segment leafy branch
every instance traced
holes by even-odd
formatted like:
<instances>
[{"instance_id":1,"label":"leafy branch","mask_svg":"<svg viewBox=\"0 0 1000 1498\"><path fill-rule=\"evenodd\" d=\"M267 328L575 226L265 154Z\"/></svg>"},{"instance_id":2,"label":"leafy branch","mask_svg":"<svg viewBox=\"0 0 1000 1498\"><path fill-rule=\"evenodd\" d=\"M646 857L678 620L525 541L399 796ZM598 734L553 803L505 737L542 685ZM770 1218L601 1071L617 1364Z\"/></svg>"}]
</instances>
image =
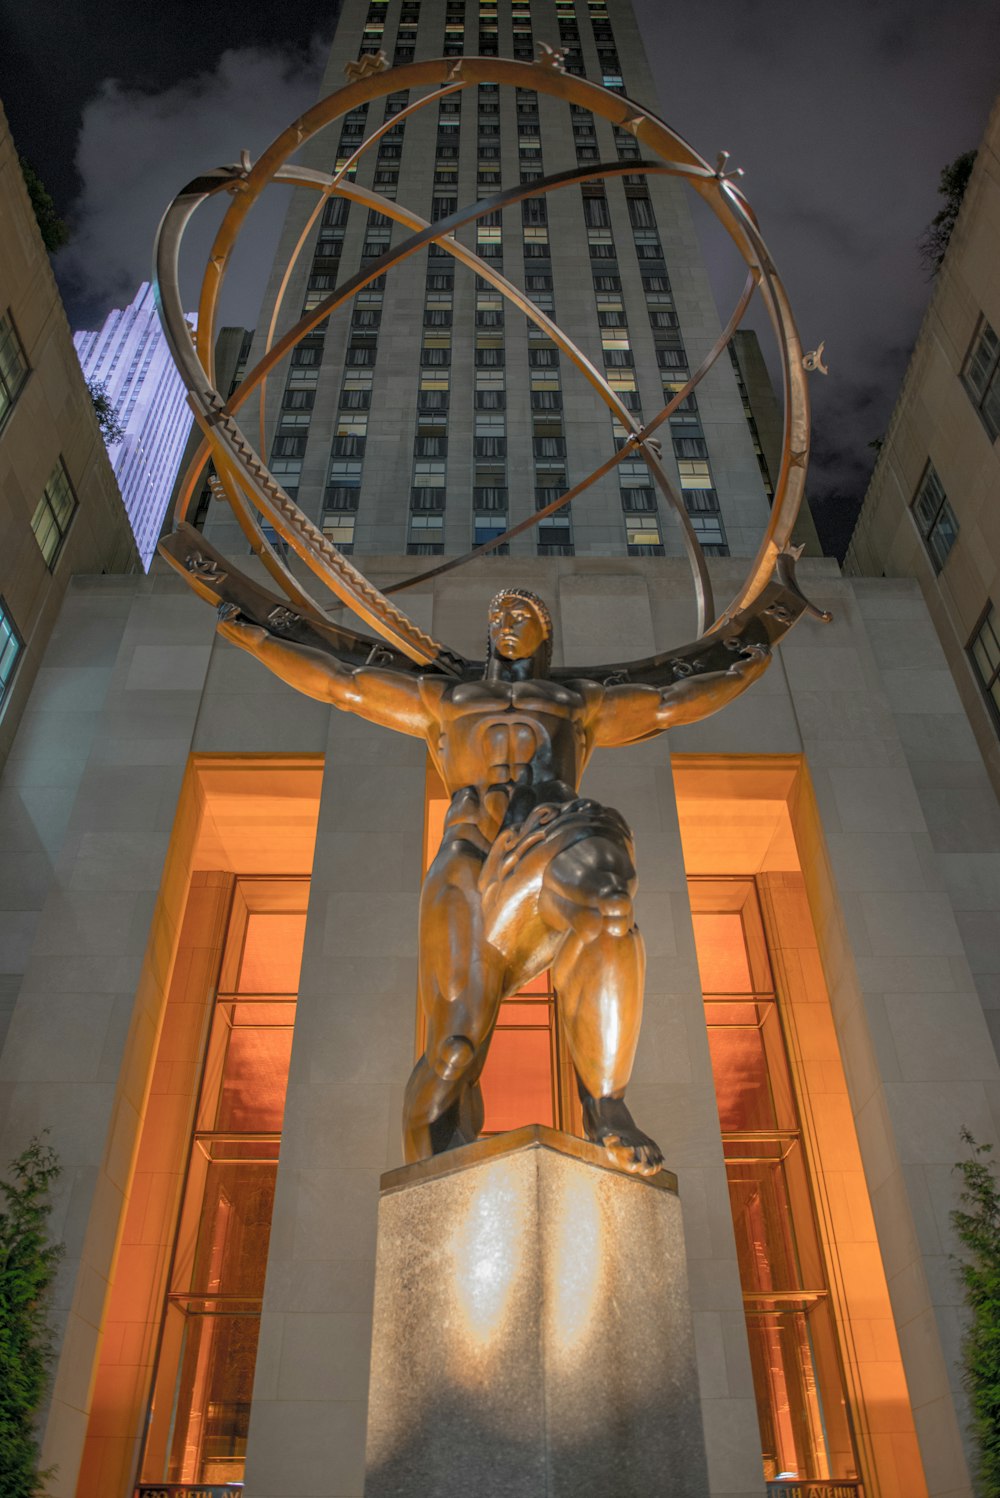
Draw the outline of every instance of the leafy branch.
<instances>
[{"instance_id":1,"label":"leafy branch","mask_svg":"<svg viewBox=\"0 0 1000 1498\"><path fill-rule=\"evenodd\" d=\"M9 1181L0 1181L0 1352L0 1498L36 1498L50 1473L38 1471L39 1450L35 1422L47 1389L54 1352L47 1315L49 1296L63 1248L48 1239L49 1189L62 1170L57 1155L43 1137L33 1139L21 1155L9 1165Z\"/></svg>"},{"instance_id":2,"label":"leafy branch","mask_svg":"<svg viewBox=\"0 0 1000 1498\"><path fill-rule=\"evenodd\" d=\"M970 1132L963 1128L961 1137L970 1150L970 1157L956 1165L963 1178L962 1207L951 1213L952 1224L967 1256L959 1262L959 1272L971 1318L963 1343L964 1382L971 1401L971 1430L978 1449L981 1498L1000 1498L1000 1192L990 1156L993 1146L977 1144Z\"/></svg>"},{"instance_id":3,"label":"leafy branch","mask_svg":"<svg viewBox=\"0 0 1000 1498\"><path fill-rule=\"evenodd\" d=\"M974 149L960 155L941 171L938 192L945 200L944 205L934 217L917 242L918 251L931 276L935 276L942 264L958 215L977 155Z\"/></svg>"},{"instance_id":4,"label":"leafy branch","mask_svg":"<svg viewBox=\"0 0 1000 1498\"><path fill-rule=\"evenodd\" d=\"M126 434L126 429L119 419L115 408L109 396L106 383L94 380L87 380L87 386L91 396L97 421L106 445L111 446L120 442Z\"/></svg>"}]
</instances>

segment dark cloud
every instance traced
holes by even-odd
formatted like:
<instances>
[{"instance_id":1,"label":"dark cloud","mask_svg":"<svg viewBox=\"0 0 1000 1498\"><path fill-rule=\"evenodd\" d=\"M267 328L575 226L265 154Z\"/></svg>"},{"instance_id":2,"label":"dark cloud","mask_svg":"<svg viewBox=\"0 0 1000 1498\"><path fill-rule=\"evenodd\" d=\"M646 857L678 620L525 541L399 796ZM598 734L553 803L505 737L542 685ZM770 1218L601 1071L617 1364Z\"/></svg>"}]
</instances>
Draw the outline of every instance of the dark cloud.
<instances>
[{"instance_id":1,"label":"dark cloud","mask_svg":"<svg viewBox=\"0 0 1000 1498\"><path fill-rule=\"evenodd\" d=\"M317 39L305 47L232 49L221 54L213 68L154 92L108 79L84 108L75 156L83 188L73 207L73 241L56 259L56 268L75 326L94 326L111 306L127 303L139 282L150 277L153 238L164 209L179 188L205 168L238 160L242 149L254 156L315 99L328 46ZM222 321L254 321L287 201L279 188L268 205L256 209L251 254L236 257L221 309ZM196 219L185 252L183 286L192 310L199 277L220 212L209 206Z\"/></svg>"},{"instance_id":2,"label":"dark cloud","mask_svg":"<svg viewBox=\"0 0 1000 1498\"><path fill-rule=\"evenodd\" d=\"M662 0L634 0L657 72L665 116L709 159L723 145L747 171L743 184L783 278L807 349L825 339L829 377L812 376L814 454L809 489L825 522L832 517L839 536L863 495L875 455L868 444L884 433L931 289L916 250L917 239L939 206L936 193L941 167L978 142L1000 80L1000 8L991 0L910 0L903 6L896 0L846 0L835 6L802 5L795 0L753 0L749 5L707 0L685 9L683 27ZM721 306L726 308L738 290L738 276L722 271L719 252L709 247L708 261Z\"/></svg>"}]
</instances>

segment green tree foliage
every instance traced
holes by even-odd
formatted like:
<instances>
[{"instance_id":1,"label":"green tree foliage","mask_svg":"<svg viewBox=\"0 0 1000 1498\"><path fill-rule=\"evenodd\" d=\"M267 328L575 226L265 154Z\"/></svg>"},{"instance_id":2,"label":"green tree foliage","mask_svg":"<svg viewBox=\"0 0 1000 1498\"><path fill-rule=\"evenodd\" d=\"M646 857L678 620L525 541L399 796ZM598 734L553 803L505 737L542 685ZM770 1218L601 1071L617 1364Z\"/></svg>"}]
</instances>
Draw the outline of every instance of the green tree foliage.
<instances>
[{"instance_id":1,"label":"green tree foliage","mask_svg":"<svg viewBox=\"0 0 1000 1498\"><path fill-rule=\"evenodd\" d=\"M30 163L21 155L19 162L44 245L50 253L54 253L68 242L70 236L68 226L58 215L54 201Z\"/></svg>"},{"instance_id":2,"label":"green tree foliage","mask_svg":"<svg viewBox=\"0 0 1000 1498\"><path fill-rule=\"evenodd\" d=\"M125 437L125 429L119 420L114 406L108 394L106 383L94 380L86 382L93 402L95 412L101 432L107 446L115 445Z\"/></svg>"},{"instance_id":3,"label":"green tree foliage","mask_svg":"<svg viewBox=\"0 0 1000 1498\"><path fill-rule=\"evenodd\" d=\"M960 1200L964 1206L951 1214L952 1224L966 1253L959 1270L971 1319L963 1344L964 1377L971 1404L971 1428L979 1451L979 1493L982 1498L1000 1498L1000 1191L989 1156L991 1145L978 1145L967 1129L961 1135L970 1152L969 1158L957 1164L964 1180Z\"/></svg>"},{"instance_id":4,"label":"green tree foliage","mask_svg":"<svg viewBox=\"0 0 1000 1498\"><path fill-rule=\"evenodd\" d=\"M945 200L944 205L931 221L918 242L919 252L931 275L935 275L942 263L950 240L977 155L974 149L960 155L941 171L938 192Z\"/></svg>"},{"instance_id":5,"label":"green tree foliage","mask_svg":"<svg viewBox=\"0 0 1000 1498\"><path fill-rule=\"evenodd\" d=\"M0 1350L0 1498L36 1498L48 1474L38 1471L39 1452L34 1422L46 1392L53 1353L52 1338L47 1321L48 1296L63 1248L48 1241L49 1191L61 1168L55 1153L43 1139L35 1138L9 1168L10 1181L0 1182Z\"/></svg>"}]
</instances>

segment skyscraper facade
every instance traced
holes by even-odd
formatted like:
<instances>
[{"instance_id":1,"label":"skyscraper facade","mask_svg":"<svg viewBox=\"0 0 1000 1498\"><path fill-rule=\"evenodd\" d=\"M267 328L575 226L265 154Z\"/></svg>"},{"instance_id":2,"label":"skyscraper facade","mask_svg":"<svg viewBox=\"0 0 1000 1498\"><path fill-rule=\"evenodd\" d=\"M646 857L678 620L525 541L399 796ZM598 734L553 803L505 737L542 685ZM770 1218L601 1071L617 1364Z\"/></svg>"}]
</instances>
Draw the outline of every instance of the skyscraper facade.
<instances>
[{"instance_id":1,"label":"skyscraper facade","mask_svg":"<svg viewBox=\"0 0 1000 1498\"><path fill-rule=\"evenodd\" d=\"M101 439L91 397L80 372L64 310L26 188L16 148L0 108L0 322L0 767L10 750L73 573L130 572L137 566L136 554L117 485ZM18 752L31 760L30 736L22 736ZM26 870L21 888L26 892L32 881ZM5 1008L0 998L0 1033Z\"/></svg>"},{"instance_id":2,"label":"skyscraper facade","mask_svg":"<svg viewBox=\"0 0 1000 1498\"><path fill-rule=\"evenodd\" d=\"M627 435L573 365L487 281L435 245L371 284L298 347L284 378L270 382L267 458L275 475L338 545L365 553L443 554L466 551L530 516L607 459ZM720 326L683 184L639 172L549 193L485 214L457 235L489 268L502 271L578 343L638 420L654 416L708 353ZM537 92L485 83L438 100L386 133L349 176L433 221L509 186L585 165L636 160L641 152L632 133ZM631 6L610 0L562 0L556 4L345 0L323 86L329 92L345 84L345 67L381 51L392 64L473 53L533 60L542 46L563 50L565 69L646 101L655 93ZM769 504L731 369L723 358L663 430L665 463L706 551L744 556L756 549ZM642 460L626 460L564 509L511 542L514 555L680 555L682 540ZM408 231L381 214L333 197L309 237L291 278L277 324L278 334L361 266L372 263ZM414 101L405 90L353 111L303 151L306 164L328 171L343 166L365 137ZM316 196L300 191L292 198L252 358L261 353L276 291ZM207 533L223 543L236 533L214 518Z\"/></svg>"},{"instance_id":3,"label":"skyscraper facade","mask_svg":"<svg viewBox=\"0 0 1000 1498\"><path fill-rule=\"evenodd\" d=\"M1000 98L994 104L956 222L873 473L845 560L845 571L860 576L908 576L917 579L947 655L954 680L996 790L1000 796L1000 544L996 502L1000 479L1000 289L995 271L1000 241Z\"/></svg>"},{"instance_id":4,"label":"skyscraper facade","mask_svg":"<svg viewBox=\"0 0 1000 1498\"><path fill-rule=\"evenodd\" d=\"M120 487L143 567L149 569L192 422L181 381L173 365L157 314L152 286L143 282L129 307L111 310L99 331L74 333L73 339L87 383L103 386L124 435L109 446L109 455Z\"/></svg>"}]
</instances>

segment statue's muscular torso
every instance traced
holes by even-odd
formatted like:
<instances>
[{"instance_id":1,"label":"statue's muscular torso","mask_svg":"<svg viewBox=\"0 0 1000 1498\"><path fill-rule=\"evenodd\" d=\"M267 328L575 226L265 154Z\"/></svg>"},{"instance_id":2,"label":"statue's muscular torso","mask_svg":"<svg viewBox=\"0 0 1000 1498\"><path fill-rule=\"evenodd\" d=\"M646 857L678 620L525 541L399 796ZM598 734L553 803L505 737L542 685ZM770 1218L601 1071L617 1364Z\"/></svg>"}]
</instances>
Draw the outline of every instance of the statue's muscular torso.
<instances>
[{"instance_id":1,"label":"statue's muscular torso","mask_svg":"<svg viewBox=\"0 0 1000 1498\"><path fill-rule=\"evenodd\" d=\"M473 823L487 842L494 837L510 811L519 821L538 802L564 801L575 795L592 746L586 728L600 690L585 683L571 686L544 679L509 681L488 679L445 687L434 706L437 727L430 746L452 801L449 825L454 829L457 821Z\"/></svg>"}]
</instances>

